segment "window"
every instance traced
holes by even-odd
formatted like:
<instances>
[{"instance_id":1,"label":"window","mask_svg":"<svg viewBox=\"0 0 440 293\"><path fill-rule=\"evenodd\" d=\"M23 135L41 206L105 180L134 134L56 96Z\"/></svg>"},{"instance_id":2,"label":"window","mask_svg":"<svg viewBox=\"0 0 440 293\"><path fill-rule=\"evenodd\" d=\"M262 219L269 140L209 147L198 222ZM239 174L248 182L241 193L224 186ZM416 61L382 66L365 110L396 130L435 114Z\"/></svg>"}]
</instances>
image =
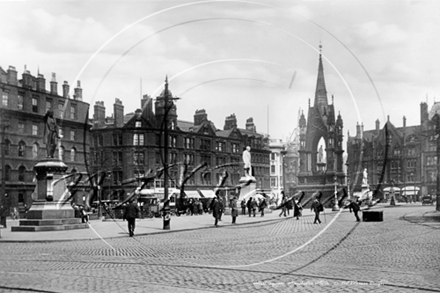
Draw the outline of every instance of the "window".
<instances>
[{"instance_id":1,"label":"window","mask_svg":"<svg viewBox=\"0 0 440 293\"><path fill-rule=\"evenodd\" d=\"M47 99L46 102L46 114L47 112L47 111L52 110L52 100Z\"/></svg>"},{"instance_id":2,"label":"window","mask_svg":"<svg viewBox=\"0 0 440 293\"><path fill-rule=\"evenodd\" d=\"M73 163L76 159L76 149L74 148L72 148L70 154L70 159Z\"/></svg>"},{"instance_id":3,"label":"window","mask_svg":"<svg viewBox=\"0 0 440 293\"><path fill-rule=\"evenodd\" d=\"M144 134L134 134L133 137L133 145L144 145Z\"/></svg>"},{"instance_id":4,"label":"window","mask_svg":"<svg viewBox=\"0 0 440 293\"><path fill-rule=\"evenodd\" d=\"M7 106L9 105L9 98L8 93L3 92L2 97L2 106L8 107Z\"/></svg>"},{"instance_id":5,"label":"window","mask_svg":"<svg viewBox=\"0 0 440 293\"><path fill-rule=\"evenodd\" d=\"M32 147L32 156L33 158L37 158L38 157L39 145L36 143L34 143Z\"/></svg>"},{"instance_id":6,"label":"window","mask_svg":"<svg viewBox=\"0 0 440 293\"><path fill-rule=\"evenodd\" d=\"M216 145L216 151L221 152L225 151L224 146L224 142L218 141Z\"/></svg>"},{"instance_id":7,"label":"window","mask_svg":"<svg viewBox=\"0 0 440 293\"><path fill-rule=\"evenodd\" d=\"M11 181L10 174L11 174L10 170L11 172L11 167L8 165L6 165L5 168L5 181Z\"/></svg>"},{"instance_id":8,"label":"window","mask_svg":"<svg viewBox=\"0 0 440 293\"><path fill-rule=\"evenodd\" d=\"M207 167L210 167L211 165L211 156L209 155L201 155L201 161L202 163L205 162L207 163Z\"/></svg>"},{"instance_id":9,"label":"window","mask_svg":"<svg viewBox=\"0 0 440 293\"><path fill-rule=\"evenodd\" d=\"M234 143L231 144L232 153L238 153L238 144Z\"/></svg>"},{"instance_id":10,"label":"window","mask_svg":"<svg viewBox=\"0 0 440 293\"><path fill-rule=\"evenodd\" d=\"M18 122L18 133L24 133L25 126L24 122Z\"/></svg>"},{"instance_id":11,"label":"window","mask_svg":"<svg viewBox=\"0 0 440 293\"><path fill-rule=\"evenodd\" d=\"M59 117L62 118L64 117L64 103L59 103L58 105L58 109Z\"/></svg>"},{"instance_id":12,"label":"window","mask_svg":"<svg viewBox=\"0 0 440 293\"><path fill-rule=\"evenodd\" d=\"M416 160L408 160L407 163L407 167L411 168L416 167Z\"/></svg>"},{"instance_id":13,"label":"window","mask_svg":"<svg viewBox=\"0 0 440 293\"><path fill-rule=\"evenodd\" d=\"M123 175L122 170L114 170L113 172L112 170L113 180L113 184L118 185L122 182Z\"/></svg>"},{"instance_id":14,"label":"window","mask_svg":"<svg viewBox=\"0 0 440 293\"><path fill-rule=\"evenodd\" d=\"M275 160L275 153L271 153L271 160Z\"/></svg>"},{"instance_id":15,"label":"window","mask_svg":"<svg viewBox=\"0 0 440 293\"><path fill-rule=\"evenodd\" d=\"M37 113L38 113L38 101L37 97L32 97L32 112Z\"/></svg>"},{"instance_id":16,"label":"window","mask_svg":"<svg viewBox=\"0 0 440 293\"><path fill-rule=\"evenodd\" d=\"M23 107L24 103L24 100L23 95L19 94L17 97L17 109L19 110L23 110L24 106Z\"/></svg>"},{"instance_id":17,"label":"window","mask_svg":"<svg viewBox=\"0 0 440 293\"><path fill-rule=\"evenodd\" d=\"M177 153L172 152L172 153L169 154L169 163L176 163L177 161Z\"/></svg>"},{"instance_id":18,"label":"window","mask_svg":"<svg viewBox=\"0 0 440 293\"><path fill-rule=\"evenodd\" d=\"M274 173L275 173L275 165L271 165L271 171L269 172Z\"/></svg>"},{"instance_id":19,"label":"window","mask_svg":"<svg viewBox=\"0 0 440 293\"><path fill-rule=\"evenodd\" d=\"M76 131L73 129L71 129L70 132L70 140L75 141L76 135Z\"/></svg>"},{"instance_id":20,"label":"window","mask_svg":"<svg viewBox=\"0 0 440 293\"><path fill-rule=\"evenodd\" d=\"M211 173L207 172L205 173L201 173L201 180L202 184L206 185L210 185L211 183Z\"/></svg>"},{"instance_id":21,"label":"window","mask_svg":"<svg viewBox=\"0 0 440 293\"><path fill-rule=\"evenodd\" d=\"M201 143L200 148L202 150L206 150L210 151L211 149L211 140L207 139L201 139Z\"/></svg>"},{"instance_id":22,"label":"window","mask_svg":"<svg viewBox=\"0 0 440 293\"><path fill-rule=\"evenodd\" d=\"M276 177L272 177L271 179L270 177L271 184L271 188L276 188L277 186L277 179Z\"/></svg>"},{"instance_id":23,"label":"window","mask_svg":"<svg viewBox=\"0 0 440 293\"><path fill-rule=\"evenodd\" d=\"M184 154L184 160L187 165L194 165L194 155L192 154Z\"/></svg>"},{"instance_id":24,"label":"window","mask_svg":"<svg viewBox=\"0 0 440 293\"><path fill-rule=\"evenodd\" d=\"M135 121L135 127L138 128L142 127L142 122L140 121Z\"/></svg>"},{"instance_id":25,"label":"window","mask_svg":"<svg viewBox=\"0 0 440 293\"><path fill-rule=\"evenodd\" d=\"M78 106L74 105L71 105L70 108L70 119L74 120L77 119L77 114L76 107Z\"/></svg>"},{"instance_id":26,"label":"window","mask_svg":"<svg viewBox=\"0 0 440 293\"><path fill-rule=\"evenodd\" d=\"M20 166L18 170L18 181L21 182L25 182L25 174L26 168L24 166Z\"/></svg>"},{"instance_id":27,"label":"window","mask_svg":"<svg viewBox=\"0 0 440 293\"><path fill-rule=\"evenodd\" d=\"M9 140L7 138L5 141L5 155L8 156L10 155L10 144L11 144Z\"/></svg>"},{"instance_id":28,"label":"window","mask_svg":"<svg viewBox=\"0 0 440 293\"><path fill-rule=\"evenodd\" d=\"M34 136L38 135L38 125L34 124L32 126L32 135L36 135Z\"/></svg>"},{"instance_id":29,"label":"window","mask_svg":"<svg viewBox=\"0 0 440 293\"><path fill-rule=\"evenodd\" d=\"M114 133L113 136L113 145L118 146L118 145L122 145L122 133Z\"/></svg>"},{"instance_id":30,"label":"window","mask_svg":"<svg viewBox=\"0 0 440 293\"><path fill-rule=\"evenodd\" d=\"M118 166L122 165L122 152L113 152L113 165Z\"/></svg>"},{"instance_id":31,"label":"window","mask_svg":"<svg viewBox=\"0 0 440 293\"><path fill-rule=\"evenodd\" d=\"M134 165L144 165L145 163L145 161L144 152L134 152L133 155L133 161Z\"/></svg>"},{"instance_id":32,"label":"window","mask_svg":"<svg viewBox=\"0 0 440 293\"><path fill-rule=\"evenodd\" d=\"M170 135L169 138L169 146L174 148L177 147L177 137L175 136Z\"/></svg>"},{"instance_id":33,"label":"window","mask_svg":"<svg viewBox=\"0 0 440 293\"><path fill-rule=\"evenodd\" d=\"M63 161L64 161L65 157L65 149L62 145L59 149L59 159Z\"/></svg>"},{"instance_id":34,"label":"window","mask_svg":"<svg viewBox=\"0 0 440 293\"><path fill-rule=\"evenodd\" d=\"M18 156L21 157L25 157L25 146L26 146L24 142L22 141L19 142L18 151Z\"/></svg>"},{"instance_id":35,"label":"window","mask_svg":"<svg viewBox=\"0 0 440 293\"><path fill-rule=\"evenodd\" d=\"M184 147L187 149L194 149L194 138L184 138Z\"/></svg>"},{"instance_id":36,"label":"window","mask_svg":"<svg viewBox=\"0 0 440 293\"><path fill-rule=\"evenodd\" d=\"M59 135L61 138L64 137L64 129L59 127Z\"/></svg>"}]
</instances>

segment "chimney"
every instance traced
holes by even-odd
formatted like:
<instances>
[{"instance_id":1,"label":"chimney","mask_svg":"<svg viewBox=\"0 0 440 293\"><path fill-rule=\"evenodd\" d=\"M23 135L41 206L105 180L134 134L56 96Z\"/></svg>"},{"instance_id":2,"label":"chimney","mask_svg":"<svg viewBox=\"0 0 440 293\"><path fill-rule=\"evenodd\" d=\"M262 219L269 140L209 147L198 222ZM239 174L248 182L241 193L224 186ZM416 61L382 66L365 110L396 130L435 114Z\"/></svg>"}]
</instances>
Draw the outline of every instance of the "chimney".
<instances>
[{"instance_id":1,"label":"chimney","mask_svg":"<svg viewBox=\"0 0 440 293\"><path fill-rule=\"evenodd\" d=\"M23 75L22 73L22 86L25 88L32 88L33 86L33 79L31 75L29 70L26 69L26 65L25 68Z\"/></svg>"},{"instance_id":2,"label":"chimney","mask_svg":"<svg viewBox=\"0 0 440 293\"><path fill-rule=\"evenodd\" d=\"M406 118L407 117L403 116L403 128L406 128Z\"/></svg>"},{"instance_id":3,"label":"chimney","mask_svg":"<svg viewBox=\"0 0 440 293\"><path fill-rule=\"evenodd\" d=\"M233 115L227 116L225 121L224 130L229 130L237 127L237 120L235 114L231 114Z\"/></svg>"},{"instance_id":4,"label":"chimney","mask_svg":"<svg viewBox=\"0 0 440 293\"><path fill-rule=\"evenodd\" d=\"M114 109L114 126L120 128L118 127L123 127L124 123L124 107L121 100L117 98L115 98Z\"/></svg>"},{"instance_id":5,"label":"chimney","mask_svg":"<svg viewBox=\"0 0 440 293\"><path fill-rule=\"evenodd\" d=\"M44 75L43 75L39 73L38 72L37 83L37 91L40 91L45 92L45 80Z\"/></svg>"},{"instance_id":6,"label":"chimney","mask_svg":"<svg viewBox=\"0 0 440 293\"><path fill-rule=\"evenodd\" d=\"M70 87L67 81L64 81L63 86L62 84L63 90L63 97L65 98L69 98L69 93Z\"/></svg>"},{"instance_id":7,"label":"chimney","mask_svg":"<svg viewBox=\"0 0 440 293\"><path fill-rule=\"evenodd\" d=\"M363 135L364 130L364 126L362 122L361 127L361 134Z\"/></svg>"},{"instance_id":8,"label":"chimney","mask_svg":"<svg viewBox=\"0 0 440 293\"><path fill-rule=\"evenodd\" d=\"M202 124L203 122L208 120L207 117L207 115L205 109L200 109L202 110L196 110L196 112L194 116L194 126L197 126Z\"/></svg>"},{"instance_id":9,"label":"chimney","mask_svg":"<svg viewBox=\"0 0 440 293\"><path fill-rule=\"evenodd\" d=\"M102 101L96 101L94 108L94 114L93 118L94 120L94 124L98 126L102 126L105 125L105 109L104 102Z\"/></svg>"},{"instance_id":10,"label":"chimney","mask_svg":"<svg viewBox=\"0 0 440 293\"><path fill-rule=\"evenodd\" d=\"M11 66L9 66L7 74L7 81L8 83L13 85L17 85L17 72L15 67Z\"/></svg>"},{"instance_id":11,"label":"chimney","mask_svg":"<svg viewBox=\"0 0 440 293\"><path fill-rule=\"evenodd\" d=\"M377 134L378 134L380 130L380 122L378 118L375 123L376 123L376 129L375 127L376 133Z\"/></svg>"},{"instance_id":12,"label":"chimney","mask_svg":"<svg viewBox=\"0 0 440 293\"><path fill-rule=\"evenodd\" d=\"M360 138L361 136L361 127L357 121L356 130L356 138Z\"/></svg>"},{"instance_id":13,"label":"chimney","mask_svg":"<svg viewBox=\"0 0 440 293\"><path fill-rule=\"evenodd\" d=\"M429 120L428 110L428 106L427 103L423 102L420 105L420 110L421 124L425 124L423 123Z\"/></svg>"},{"instance_id":14,"label":"chimney","mask_svg":"<svg viewBox=\"0 0 440 293\"><path fill-rule=\"evenodd\" d=\"M256 132L256 127L253 122L253 118L251 117L252 118L248 118L246 121L246 130L253 131L251 132Z\"/></svg>"},{"instance_id":15,"label":"chimney","mask_svg":"<svg viewBox=\"0 0 440 293\"><path fill-rule=\"evenodd\" d=\"M81 85L79 79L77 82L77 86L74 90L74 99L77 100L82 101L82 90Z\"/></svg>"},{"instance_id":16,"label":"chimney","mask_svg":"<svg viewBox=\"0 0 440 293\"><path fill-rule=\"evenodd\" d=\"M54 73L52 73L52 78L50 82L50 93L53 95L58 95L57 91L57 87L56 74Z\"/></svg>"}]
</instances>

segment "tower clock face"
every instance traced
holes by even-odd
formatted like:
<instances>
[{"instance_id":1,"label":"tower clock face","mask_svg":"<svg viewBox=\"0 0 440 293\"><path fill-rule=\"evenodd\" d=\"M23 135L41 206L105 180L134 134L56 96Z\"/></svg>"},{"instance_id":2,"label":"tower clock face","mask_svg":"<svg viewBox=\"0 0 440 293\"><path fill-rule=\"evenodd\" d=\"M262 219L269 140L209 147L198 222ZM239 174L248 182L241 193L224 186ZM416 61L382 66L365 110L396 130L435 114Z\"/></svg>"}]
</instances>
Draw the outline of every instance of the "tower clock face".
<instances>
[{"instance_id":1,"label":"tower clock face","mask_svg":"<svg viewBox=\"0 0 440 293\"><path fill-rule=\"evenodd\" d=\"M314 131L318 130L323 131L325 132L326 130L323 125L321 119L319 117L315 117L312 121L312 131Z\"/></svg>"}]
</instances>

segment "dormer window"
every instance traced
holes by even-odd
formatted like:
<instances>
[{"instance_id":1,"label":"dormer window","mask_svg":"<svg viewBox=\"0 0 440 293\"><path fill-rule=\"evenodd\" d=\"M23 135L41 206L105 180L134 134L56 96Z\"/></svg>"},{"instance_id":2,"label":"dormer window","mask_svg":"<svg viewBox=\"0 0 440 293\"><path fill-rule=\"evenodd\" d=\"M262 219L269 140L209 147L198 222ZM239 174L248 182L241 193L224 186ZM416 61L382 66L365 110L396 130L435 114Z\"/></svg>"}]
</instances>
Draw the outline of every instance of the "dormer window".
<instances>
[{"instance_id":1,"label":"dormer window","mask_svg":"<svg viewBox=\"0 0 440 293\"><path fill-rule=\"evenodd\" d=\"M135 127L138 128L142 127L142 122L140 121L136 121L135 123Z\"/></svg>"}]
</instances>

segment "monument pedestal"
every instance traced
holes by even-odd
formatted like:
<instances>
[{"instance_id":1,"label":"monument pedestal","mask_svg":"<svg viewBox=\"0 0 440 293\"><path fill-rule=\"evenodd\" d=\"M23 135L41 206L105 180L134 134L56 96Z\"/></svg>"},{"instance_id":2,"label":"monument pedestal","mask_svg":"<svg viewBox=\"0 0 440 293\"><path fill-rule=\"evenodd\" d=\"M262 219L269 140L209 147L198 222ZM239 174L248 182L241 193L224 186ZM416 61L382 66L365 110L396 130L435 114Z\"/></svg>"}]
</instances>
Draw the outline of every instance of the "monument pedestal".
<instances>
[{"instance_id":1,"label":"monument pedestal","mask_svg":"<svg viewBox=\"0 0 440 293\"><path fill-rule=\"evenodd\" d=\"M256 193L256 181L255 177L251 176L244 176L240 178L239 182L240 190L239 194L238 203L242 203L241 202L244 198L248 199L250 197L254 197Z\"/></svg>"},{"instance_id":2,"label":"monument pedestal","mask_svg":"<svg viewBox=\"0 0 440 293\"><path fill-rule=\"evenodd\" d=\"M66 171L68 167L60 160L49 158L41 161L35 165L34 169L36 172L37 183L34 193L35 198L30 209L26 215L27 219L19 221L19 226L15 226L11 227L11 231L15 232L22 231L34 232L37 231L54 231L89 228L87 223L82 223L81 218L75 218L74 208L66 201L70 196L64 177Z\"/></svg>"}]
</instances>

